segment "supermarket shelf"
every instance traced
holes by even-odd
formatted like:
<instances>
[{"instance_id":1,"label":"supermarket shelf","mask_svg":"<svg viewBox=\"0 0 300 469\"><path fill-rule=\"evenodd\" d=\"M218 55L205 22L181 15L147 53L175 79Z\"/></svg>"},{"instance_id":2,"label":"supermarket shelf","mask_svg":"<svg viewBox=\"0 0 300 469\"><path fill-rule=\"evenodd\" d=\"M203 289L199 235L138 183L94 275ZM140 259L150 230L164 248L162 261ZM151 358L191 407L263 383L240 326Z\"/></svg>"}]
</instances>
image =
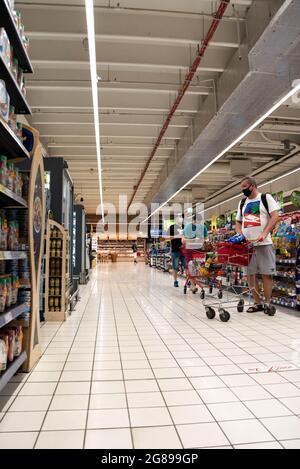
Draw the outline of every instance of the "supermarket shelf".
<instances>
[{"instance_id":1,"label":"supermarket shelf","mask_svg":"<svg viewBox=\"0 0 300 469\"><path fill-rule=\"evenodd\" d=\"M296 264L296 260L294 259L277 259L276 262L278 264L283 265L281 264L290 265L294 265Z\"/></svg>"},{"instance_id":2,"label":"supermarket shelf","mask_svg":"<svg viewBox=\"0 0 300 469\"><path fill-rule=\"evenodd\" d=\"M26 200L16 194L12 191L1 184L0 185L0 203L2 207L22 207L27 208L28 206Z\"/></svg>"},{"instance_id":3,"label":"supermarket shelf","mask_svg":"<svg viewBox=\"0 0 300 469\"><path fill-rule=\"evenodd\" d=\"M11 44L13 44L14 54L18 59L20 66L25 73L33 73L33 68L29 58L28 54L18 30L16 25L11 11L9 7L5 1L0 1L0 26L5 28L7 34L9 38Z\"/></svg>"},{"instance_id":4,"label":"supermarket shelf","mask_svg":"<svg viewBox=\"0 0 300 469\"><path fill-rule=\"evenodd\" d=\"M31 114L31 110L27 102L26 98L22 92L15 78L12 74L5 62L1 54L0 57L0 74L1 78L5 81L7 91L10 96L11 100L11 104L15 107L16 114Z\"/></svg>"},{"instance_id":5,"label":"supermarket shelf","mask_svg":"<svg viewBox=\"0 0 300 469\"><path fill-rule=\"evenodd\" d=\"M28 308L26 304L24 303L22 304L16 305L10 308L5 312L0 314L0 328L4 327L6 325L15 319L22 314L22 313L27 312Z\"/></svg>"},{"instance_id":6,"label":"supermarket shelf","mask_svg":"<svg viewBox=\"0 0 300 469\"><path fill-rule=\"evenodd\" d=\"M295 310L296 308L296 307L291 305L290 303L286 303L279 300L272 299L271 302L273 304L274 304L288 308Z\"/></svg>"},{"instance_id":7,"label":"supermarket shelf","mask_svg":"<svg viewBox=\"0 0 300 469\"><path fill-rule=\"evenodd\" d=\"M4 388L11 379L27 359L27 354L24 350L24 352L22 352L20 356L16 358L13 362L8 365L6 370L0 377L0 391Z\"/></svg>"},{"instance_id":8,"label":"supermarket shelf","mask_svg":"<svg viewBox=\"0 0 300 469\"><path fill-rule=\"evenodd\" d=\"M26 259L27 257L27 252L25 251L0 251L0 261L3 260L15 260Z\"/></svg>"},{"instance_id":9,"label":"supermarket shelf","mask_svg":"<svg viewBox=\"0 0 300 469\"><path fill-rule=\"evenodd\" d=\"M290 276L286 275L282 275L277 273L277 274L274 275L274 277L277 277L281 279L285 279L286 280L295 282L295 277Z\"/></svg>"},{"instance_id":10,"label":"supermarket shelf","mask_svg":"<svg viewBox=\"0 0 300 469\"><path fill-rule=\"evenodd\" d=\"M12 130L10 128L5 120L0 116L0 149L1 153L5 154L8 158L16 158L20 157L29 159L30 155Z\"/></svg>"}]
</instances>

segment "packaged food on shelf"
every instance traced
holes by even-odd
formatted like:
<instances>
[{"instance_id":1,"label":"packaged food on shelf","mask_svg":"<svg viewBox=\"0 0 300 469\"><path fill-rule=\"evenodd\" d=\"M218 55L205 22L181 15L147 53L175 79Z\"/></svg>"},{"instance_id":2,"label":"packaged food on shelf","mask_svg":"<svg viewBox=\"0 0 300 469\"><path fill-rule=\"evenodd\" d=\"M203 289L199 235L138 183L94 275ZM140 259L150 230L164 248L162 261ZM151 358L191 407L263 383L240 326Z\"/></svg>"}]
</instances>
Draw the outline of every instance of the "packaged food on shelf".
<instances>
[{"instance_id":1,"label":"packaged food on shelf","mask_svg":"<svg viewBox=\"0 0 300 469\"><path fill-rule=\"evenodd\" d=\"M23 335L24 337L22 326L13 326L12 329L15 333L14 355L15 358L21 355L22 350L23 346Z\"/></svg>"},{"instance_id":2,"label":"packaged food on shelf","mask_svg":"<svg viewBox=\"0 0 300 469\"><path fill-rule=\"evenodd\" d=\"M3 211L0 211L0 250L4 251L7 250L8 232L7 220Z\"/></svg>"},{"instance_id":3,"label":"packaged food on shelf","mask_svg":"<svg viewBox=\"0 0 300 469\"><path fill-rule=\"evenodd\" d=\"M15 176L14 164L10 162L8 162L7 165L7 182L6 186L9 190L13 191L14 190Z\"/></svg>"},{"instance_id":4,"label":"packaged food on shelf","mask_svg":"<svg viewBox=\"0 0 300 469\"><path fill-rule=\"evenodd\" d=\"M13 251L17 251L18 249L18 222L16 221L9 221L8 230L8 250Z\"/></svg>"},{"instance_id":5,"label":"packaged food on shelf","mask_svg":"<svg viewBox=\"0 0 300 469\"><path fill-rule=\"evenodd\" d=\"M9 115L8 124L11 129L14 133L16 133L17 127L17 118L15 112L15 108L14 106L10 106L9 111Z\"/></svg>"},{"instance_id":6,"label":"packaged food on shelf","mask_svg":"<svg viewBox=\"0 0 300 469\"><path fill-rule=\"evenodd\" d=\"M22 144L22 136L23 138L22 129L22 123L18 122L17 121L16 130L16 135L19 139Z\"/></svg>"},{"instance_id":7,"label":"packaged food on shelf","mask_svg":"<svg viewBox=\"0 0 300 469\"><path fill-rule=\"evenodd\" d=\"M11 277L10 279L9 277L5 279L7 293L6 298L6 306L8 309L11 305L12 299L12 290Z\"/></svg>"},{"instance_id":8,"label":"packaged food on shelf","mask_svg":"<svg viewBox=\"0 0 300 469\"><path fill-rule=\"evenodd\" d=\"M0 313L2 313L5 311L6 303L6 296L7 292L6 289L6 285L4 279L1 278L0 281Z\"/></svg>"},{"instance_id":9,"label":"packaged food on shelf","mask_svg":"<svg viewBox=\"0 0 300 469\"><path fill-rule=\"evenodd\" d=\"M19 64L18 59L14 57L12 60L11 66L11 70L12 74L16 81L17 81L18 77L19 69Z\"/></svg>"},{"instance_id":10,"label":"packaged food on shelf","mask_svg":"<svg viewBox=\"0 0 300 469\"><path fill-rule=\"evenodd\" d=\"M20 286L19 279L17 275L12 275L12 305L13 305L17 304L18 298L18 291Z\"/></svg>"},{"instance_id":11,"label":"packaged food on shelf","mask_svg":"<svg viewBox=\"0 0 300 469\"><path fill-rule=\"evenodd\" d=\"M3 155L0 155L0 184L1 184L6 187L7 177L7 157Z\"/></svg>"},{"instance_id":12,"label":"packaged food on shelf","mask_svg":"<svg viewBox=\"0 0 300 469\"><path fill-rule=\"evenodd\" d=\"M10 100L10 97L6 89L5 81L1 80L0 81L0 115L7 123L9 119Z\"/></svg>"},{"instance_id":13,"label":"packaged food on shelf","mask_svg":"<svg viewBox=\"0 0 300 469\"><path fill-rule=\"evenodd\" d=\"M8 339L7 335L1 334L1 329L0 332L0 373L6 370L7 366L8 354Z\"/></svg>"},{"instance_id":14,"label":"packaged food on shelf","mask_svg":"<svg viewBox=\"0 0 300 469\"><path fill-rule=\"evenodd\" d=\"M15 358L14 354L15 348L15 331L12 329L4 329L3 332L4 335L5 333L8 337L8 362L13 362L14 358Z\"/></svg>"},{"instance_id":15,"label":"packaged food on shelf","mask_svg":"<svg viewBox=\"0 0 300 469\"><path fill-rule=\"evenodd\" d=\"M11 64L11 48L9 39L7 34L4 28L2 28L4 27L0 28L0 56L1 54L3 60L7 66L8 67L10 68Z\"/></svg>"}]
</instances>

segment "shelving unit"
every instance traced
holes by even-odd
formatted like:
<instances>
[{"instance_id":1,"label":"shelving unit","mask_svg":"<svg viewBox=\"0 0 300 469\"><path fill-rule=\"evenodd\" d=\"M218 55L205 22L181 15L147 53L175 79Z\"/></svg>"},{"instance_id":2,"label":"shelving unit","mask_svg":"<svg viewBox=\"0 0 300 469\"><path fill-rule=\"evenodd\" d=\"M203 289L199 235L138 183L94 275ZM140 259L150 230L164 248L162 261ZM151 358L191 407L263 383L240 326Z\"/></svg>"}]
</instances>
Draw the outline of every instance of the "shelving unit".
<instances>
[{"instance_id":1,"label":"shelving unit","mask_svg":"<svg viewBox=\"0 0 300 469\"><path fill-rule=\"evenodd\" d=\"M16 194L7 188L0 184L0 204L5 206L9 208L13 208L18 207L28 208L28 206L26 200Z\"/></svg>"},{"instance_id":2,"label":"shelving unit","mask_svg":"<svg viewBox=\"0 0 300 469\"><path fill-rule=\"evenodd\" d=\"M11 260L17 260L26 259L28 255L26 251L0 251L0 261Z\"/></svg>"},{"instance_id":3,"label":"shelving unit","mask_svg":"<svg viewBox=\"0 0 300 469\"><path fill-rule=\"evenodd\" d=\"M21 142L9 126L7 122L0 116L0 147L1 153L10 158L30 158L29 154Z\"/></svg>"},{"instance_id":4,"label":"shelving unit","mask_svg":"<svg viewBox=\"0 0 300 469\"><path fill-rule=\"evenodd\" d=\"M133 256L132 247L133 241L124 241L102 240L98 239L98 259L101 253L105 253L108 255L113 252L117 253L118 257L117 256L118 261L133 261ZM137 244L138 250L141 254L138 260L144 260L145 256L145 245L144 241L138 241Z\"/></svg>"},{"instance_id":5,"label":"shelving unit","mask_svg":"<svg viewBox=\"0 0 300 469\"><path fill-rule=\"evenodd\" d=\"M28 297L19 296L19 302L0 313L0 328L17 325L23 327L22 353L11 362L7 364L7 369L0 374L0 390L2 390L17 371L21 368L26 372L30 371L41 355L41 349L39 343L39 295L40 271L42 251L42 234L44 230L44 209L45 203L43 153L38 132L27 125L26 130L32 134L33 146L30 154L5 120L0 116L0 154L5 156L20 166L25 159L30 163L29 187L26 200L0 184L0 209L17 209L15 216L17 220L25 221L26 228L23 235L24 239L19 240L22 247L26 246L27 250L11 251L0 251L0 260L3 264L3 272L13 272L18 273L20 269L20 263L14 263L12 271L7 268L7 261L24 261L26 275L20 281L20 290ZM16 24L11 9L5 0L0 1L0 27L4 27L13 49L14 57L18 59L19 65L25 73L32 73L33 69L25 46ZM4 81L10 98L10 104L15 107L16 114L31 114L31 110L26 98L13 74L0 54L0 79ZM5 277L10 277L11 273L5 273ZM26 312L25 320L21 317Z\"/></svg>"},{"instance_id":6,"label":"shelving unit","mask_svg":"<svg viewBox=\"0 0 300 469\"><path fill-rule=\"evenodd\" d=\"M33 68L29 58L28 53L24 45L16 25L11 11L9 7L5 1L0 1L0 27L4 27L9 38L11 43L13 44L15 56L17 57L20 65L24 72L25 73L33 73Z\"/></svg>"},{"instance_id":7,"label":"shelving unit","mask_svg":"<svg viewBox=\"0 0 300 469\"><path fill-rule=\"evenodd\" d=\"M11 379L27 360L27 355L26 351L23 351L20 356L15 359L12 363L8 364L7 368L0 376L0 391L6 386Z\"/></svg>"},{"instance_id":8,"label":"shelving unit","mask_svg":"<svg viewBox=\"0 0 300 469\"><path fill-rule=\"evenodd\" d=\"M31 114L31 110L25 96L21 90L18 83L5 62L0 54L0 77L5 81L6 85L6 89L10 96L11 103L15 108L16 114Z\"/></svg>"},{"instance_id":9,"label":"shelving unit","mask_svg":"<svg viewBox=\"0 0 300 469\"><path fill-rule=\"evenodd\" d=\"M69 257L68 251L69 241L69 237L68 233L63 226L54 221L49 219L47 224L46 243L46 261L45 284L45 317L46 321L64 321L68 318L69 300L69 287L68 283L69 273L68 269L69 265L68 259ZM51 245L53 240L60 240L61 247L53 249ZM60 274L58 275L57 271L59 268ZM55 250L55 255L51 254ZM61 251L61 255L56 253ZM52 273L54 269L56 273ZM50 285L54 282L54 286Z\"/></svg>"},{"instance_id":10,"label":"shelving unit","mask_svg":"<svg viewBox=\"0 0 300 469\"><path fill-rule=\"evenodd\" d=\"M22 314L27 311L27 306L24 304L18 304L6 310L6 312L0 314L0 328L4 327L12 321L16 319Z\"/></svg>"}]
</instances>

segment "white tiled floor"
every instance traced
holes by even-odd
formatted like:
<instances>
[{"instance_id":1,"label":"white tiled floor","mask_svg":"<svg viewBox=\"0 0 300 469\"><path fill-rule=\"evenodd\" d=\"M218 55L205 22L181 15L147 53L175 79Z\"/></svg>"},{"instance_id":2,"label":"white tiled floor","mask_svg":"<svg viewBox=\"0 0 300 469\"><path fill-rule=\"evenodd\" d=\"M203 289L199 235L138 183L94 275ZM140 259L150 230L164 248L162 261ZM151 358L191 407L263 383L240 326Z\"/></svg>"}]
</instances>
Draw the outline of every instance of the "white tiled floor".
<instances>
[{"instance_id":1,"label":"white tiled floor","mask_svg":"<svg viewBox=\"0 0 300 469\"><path fill-rule=\"evenodd\" d=\"M182 288L174 290L170 276L144 266L121 264L100 265L90 284L81 288L82 300L66 323L47 323L41 329L43 356L30 375L18 374L0 394L0 448L188 448L300 448L300 315L280 311L273 319L262 314L252 315L233 313L230 322L224 324L217 320L208 321L198 295L183 295ZM278 365L293 366L294 370L265 371Z\"/></svg>"}]
</instances>

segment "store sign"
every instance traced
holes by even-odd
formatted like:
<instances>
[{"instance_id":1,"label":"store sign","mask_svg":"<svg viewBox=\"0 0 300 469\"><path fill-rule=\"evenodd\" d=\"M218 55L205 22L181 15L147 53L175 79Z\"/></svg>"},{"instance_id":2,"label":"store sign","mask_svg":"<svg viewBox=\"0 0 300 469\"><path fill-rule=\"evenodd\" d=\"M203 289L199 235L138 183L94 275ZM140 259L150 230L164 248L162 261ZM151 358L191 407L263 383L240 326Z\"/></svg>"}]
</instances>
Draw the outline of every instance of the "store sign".
<instances>
[{"instance_id":1,"label":"store sign","mask_svg":"<svg viewBox=\"0 0 300 469\"><path fill-rule=\"evenodd\" d=\"M278 204L281 210L282 208L283 210L284 202L284 193L283 191L279 191L281 192L273 193L272 195L275 200Z\"/></svg>"},{"instance_id":2,"label":"store sign","mask_svg":"<svg viewBox=\"0 0 300 469\"><path fill-rule=\"evenodd\" d=\"M36 272L40 271L39 270L39 256L42 238L43 234L42 232L43 214L44 214L42 202L43 198L42 185L41 169L39 165L37 172L34 188L33 209L33 234L34 248L35 264Z\"/></svg>"}]
</instances>

